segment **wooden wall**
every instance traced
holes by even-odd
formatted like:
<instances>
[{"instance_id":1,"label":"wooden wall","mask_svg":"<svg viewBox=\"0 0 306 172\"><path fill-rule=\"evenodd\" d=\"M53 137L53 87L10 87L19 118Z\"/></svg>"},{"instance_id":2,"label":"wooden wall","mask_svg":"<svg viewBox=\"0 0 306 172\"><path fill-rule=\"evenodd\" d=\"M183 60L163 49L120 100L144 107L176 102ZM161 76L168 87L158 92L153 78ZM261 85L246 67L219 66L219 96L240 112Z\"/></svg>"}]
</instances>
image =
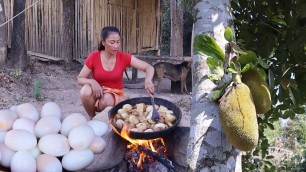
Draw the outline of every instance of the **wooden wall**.
<instances>
[{"instance_id":1,"label":"wooden wall","mask_svg":"<svg viewBox=\"0 0 306 172\"><path fill-rule=\"evenodd\" d=\"M100 37L101 29L106 26L112 25L118 27L121 32L122 42L121 46L123 51L135 54L145 51L159 49L159 37L160 19L159 8L160 0L76 0L75 11L75 17L74 36L74 52L73 50L74 59L79 61L87 57L90 52L96 49L101 39ZM62 0L41 0L41 1L26 11L25 24L26 22L26 44L28 51L36 52L55 57L60 57L61 48L63 43L61 40L62 30ZM7 20L12 17L12 10L13 0L4 0L5 4L6 16ZM26 7L27 7L38 0L26 0ZM10 39L12 24L11 22L8 30Z\"/></svg>"},{"instance_id":2,"label":"wooden wall","mask_svg":"<svg viewBox=\"0 0 306 172\"><path fill-rule=\"evenodd\" d=\"M44 54L56 57L60 57L61 53L61 47L62 21L62 0L43 0L38 3L31 8L29 8L26 12L25 18L26 22L26 30L25 32L27 50ZM26 7L32 4L38 0L26 0Z\"/></svg>"},{"instance_id":3,"label":"wooden wall","mask_svg":"<svg viewBox=\"0 0 306 172\"><path fill-rule=\"evenodd\" d=\"M8 19L12 18L13 14L13 0L4 0L4 8L6 16L6 20L10 20ZM12 21L8 23L7 26L8 42L8 47L11 47L11 37L10 37L12 30L13 25Z\"/></svg>"},{"instance_id":4,"label":"wooden wall","mask_svg":"<svg viewBox=\"0 0 306 172\"><path fill-rule=\"evenodd\" d=\"M78 0L76 4L76 13L75 40L75 44L76 56L81 55L80 58L87 57L92 50L97 49L99 44L101 40L101 31L103 27L111 25L119 28L121 33L122 40L121 44L122 50L131 53L137 53L136 38L136 15L135 0L124 0L123 2L120 0Z\"/></svg>"}]
</instances>

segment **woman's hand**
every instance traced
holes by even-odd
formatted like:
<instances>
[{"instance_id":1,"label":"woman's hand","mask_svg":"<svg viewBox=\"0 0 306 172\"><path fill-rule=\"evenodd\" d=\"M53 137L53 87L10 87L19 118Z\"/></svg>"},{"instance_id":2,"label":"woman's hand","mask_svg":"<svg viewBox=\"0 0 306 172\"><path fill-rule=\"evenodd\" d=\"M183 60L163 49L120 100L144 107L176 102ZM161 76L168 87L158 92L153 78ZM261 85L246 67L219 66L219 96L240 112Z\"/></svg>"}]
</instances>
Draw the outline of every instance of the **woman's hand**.
<instances>
[{"instance_id":1,"label":"woman's hand","mask_svg":"<svg viewBox=\"0 0 306 172\"><path fill-rule=\"evenodd\" d=\"M149 96L153 97L154 93L154 84L152 82L153 77L154 73L154 68L149 64L141 60L136 58L137 57L132 56L130 65L135 68L145 72L146 74L145 84L145 88Z\"/></svg>"},{"instance_id":2,"label":"woman's hand","mask_svg":"<svg viewBox=\"0 0 306 172\"><path fill-rule=\"evenodd\" d=\"M100 85L96 80L92 79L90 83L91 87L92 87L93 95L94 99L97 100L103 98L103 89Z\"/></svg>"},{"instance_id":3,"label":"woman's hand","mask_svg":"<svg viewBox=\"0 0 306 172\"><path fill-rule=\"evenodd\" d=\"M153 97L154 93L154 85L151 79L145 79L145 88L150 97Z\"/></svg>"}]
</instances>

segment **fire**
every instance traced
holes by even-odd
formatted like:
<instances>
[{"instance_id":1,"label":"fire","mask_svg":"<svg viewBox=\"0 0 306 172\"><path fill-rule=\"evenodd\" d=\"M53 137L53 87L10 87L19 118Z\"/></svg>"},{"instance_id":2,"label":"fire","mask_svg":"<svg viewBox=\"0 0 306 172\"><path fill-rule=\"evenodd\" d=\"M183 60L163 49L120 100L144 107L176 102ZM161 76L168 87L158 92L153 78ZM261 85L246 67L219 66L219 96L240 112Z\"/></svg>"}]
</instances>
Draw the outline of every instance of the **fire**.
<instances>
[{"instance_id":1,"label":"fire","mask_svg":"<svg viewBox=\"0 0 306 172\"><path fill-rule=\"evenodd\" d=\"M126 126L123 127L121 133L118 132L116 128L112 125L113 128L115 132L121 136L121 137L130 142L131 143L127 146L128 150L138 150L139 152L139 146L143 147L152 151L152 152L159 153L159 150L157 150L156 143L160 143L159 147L160 146L163 148L165 148L165 144L163 139L161 138L154 139L148 140L132 139L130 136L129 138L130 132ZM142 164L147 156L144 152L140 151L140 153L137 163L135 159L133 160L135 164L137 164L137 168L140 169L142 169ZM166 149L163 149L163 154L166 154Z\"/></svg>"}]
</instances>

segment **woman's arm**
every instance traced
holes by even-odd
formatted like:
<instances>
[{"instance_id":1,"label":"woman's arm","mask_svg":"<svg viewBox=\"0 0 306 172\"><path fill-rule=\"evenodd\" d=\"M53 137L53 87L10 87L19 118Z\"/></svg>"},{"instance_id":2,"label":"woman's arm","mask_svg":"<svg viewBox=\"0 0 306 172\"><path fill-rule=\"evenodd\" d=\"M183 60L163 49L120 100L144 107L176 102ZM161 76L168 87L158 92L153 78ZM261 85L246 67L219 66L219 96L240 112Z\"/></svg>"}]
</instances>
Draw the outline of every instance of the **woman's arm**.
<instances>
[{"instance_id":1,"label":"woman's arm","mask_svg":"<svg viewBox=\"0 0 306 172\"><path fill-rule=\"evenodd\" d=\"M149 64L139 59L132 55L131 60L131 61L130 65L133 67L146 73L145 82L145 88L149 95L152 97L154 93L154 85L152 81L154 74L154 68Z\"/></svg>"},{"instance_id":2,"label":"woman's arm","mask_svg":"<svg viewBox=\"0 0 306 172\"><path fill-rule=\"evenodd\" d=\"M102 97L103 95L103 91L101 87L98 82L94 79L90 79L89 77L92 72L85 64L82 69L77 78L77 81L80 86L82 86L86 84L90 85L92 88L93 94L95 99L98 99Z\"/></svg>"},{"instance_id":3,"label":"woman's arm","mask_svg":"<svg viewBox=\"0 0 306 172\"><path fill-rule=\"evenodd\" d=\"M91 85L91 83L93 79L90 79L89 77L91 73L91 69L90 69L85 65L84 65L77 78L77 81L80 86L82 86L86 84Z\"/></svg>"}]
</instances>

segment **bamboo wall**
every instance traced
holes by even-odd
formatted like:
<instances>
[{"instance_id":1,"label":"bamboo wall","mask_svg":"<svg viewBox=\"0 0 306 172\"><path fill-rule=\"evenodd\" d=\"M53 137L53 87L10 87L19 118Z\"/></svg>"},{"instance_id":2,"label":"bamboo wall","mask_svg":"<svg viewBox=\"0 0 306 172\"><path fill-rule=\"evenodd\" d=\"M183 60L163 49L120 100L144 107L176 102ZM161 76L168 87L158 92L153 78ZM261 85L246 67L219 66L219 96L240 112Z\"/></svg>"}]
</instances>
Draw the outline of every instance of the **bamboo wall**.
<instances>
[{"instance_id":1,"label":"bamboo wall","mask_svg":"<svg viewBox=\"0 0 306 172\"><path fill-rule=\"evenodd\" d=\"M158 50L159 46L159 29L160 25L159 10L159 0L76 0L75 5L75 26L71 26L75 28L74 41L74 50L73 55L76 60L81 60L87 57L89 53L97 48L100 41L100 34L103 27L111 25L119 28L121 32L121 50L130 53L137 53L149 50ZM62 32L62 0L43 0L26 11L25 24L26 22L26 44L28 51L31 51L56 57L60 57L62 44L61 38ZM7 19L12 17L12 9L13 0L4 0ZM26 7L27 7L38 0L26 0ZM8 30L10 39L11 25Z\"/></svg>"},{"instance_id":2,"label":"bamboo wall","mask_svg":"<svg viewBox=\"0 0 306 172\"><path fill-rule=\"evenodd\" d=\"M135 0L126 0L122 2L118 0L79 0L76 4L76 23L75 29L76 31L75 42L75 46L76 54L81 54L81 57L86 57L93 50L98 48L98 45L101 40L100 36L102 28L109 25L115 26L119 28L121 33L122 41L121 46L123 51L126 51L130 53L137 53L136 38L136 15Z\"/></svg>"},{"instance_id":3,"label":"bamboo wall","mask_svg":"<svg viewBox=\"0 0 306 172\"><path fill-rule=\"evenodd\" d=\"M44 54L56 57L60 57L61 53L61 49L62 19L62 0L43 0L38 3L31 8L26 11L25 20L26 27L25 34L27 50ZM30 5L38 0L26 0L26 7L30 6Z\"/></svg>"},{"instance_id":4,"label":"bamboo wall","mask_svg":"<svg viewBox=\"0 0 306 172\"><path fill-rule=\"evenodd\" d=\"M4 8L6 16L6 21L10 19L13 15L13 8L11 7L13 7L12 3L13 5L13 0L4 0ZM10 48L11 42L11 37L10 37L12 30L12 26L13 26L12 22L9 22L7 25L7 30L8 38L7 42L8 40L8 45Z\"/></svg>"}]
</instances>

